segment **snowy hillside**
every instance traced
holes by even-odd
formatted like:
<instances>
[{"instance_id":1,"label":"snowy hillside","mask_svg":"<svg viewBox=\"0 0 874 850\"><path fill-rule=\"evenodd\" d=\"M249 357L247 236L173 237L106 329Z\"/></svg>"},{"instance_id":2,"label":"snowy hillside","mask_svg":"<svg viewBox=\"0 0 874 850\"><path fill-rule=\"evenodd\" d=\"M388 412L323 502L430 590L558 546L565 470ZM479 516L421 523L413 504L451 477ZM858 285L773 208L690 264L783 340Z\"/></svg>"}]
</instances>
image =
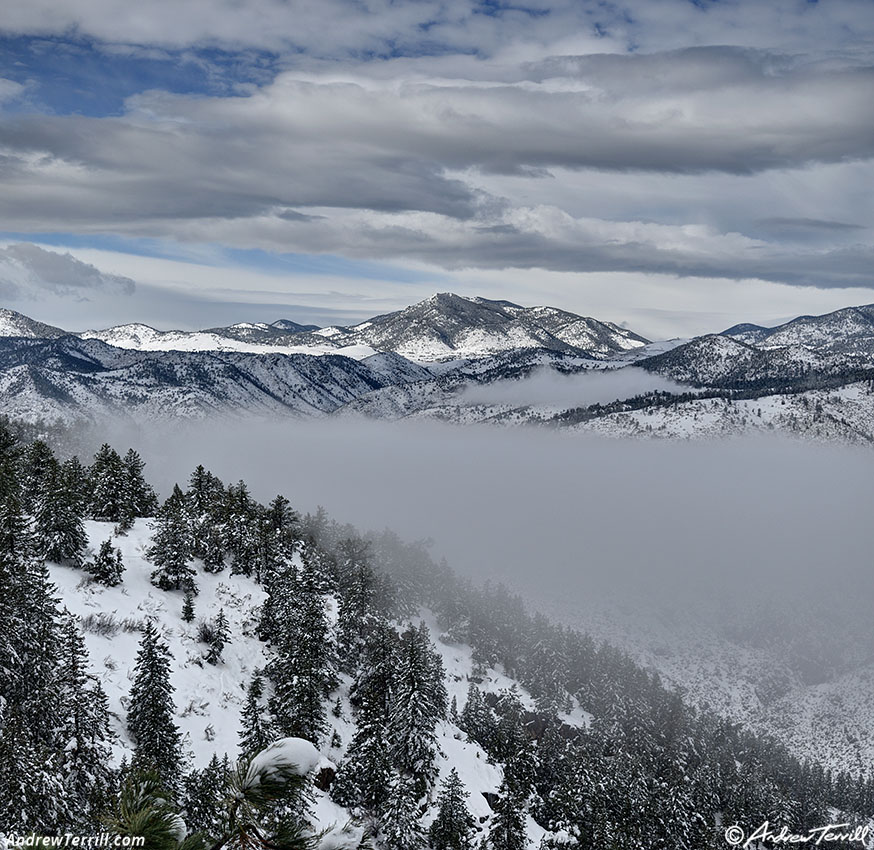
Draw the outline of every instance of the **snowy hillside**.
<instances>
[{"instance_id":1,"label":"snowy hillside","mask_svg":"<svg viewBox=\"0 0 874 850\"><path fill-rule=\"evenodd\" d=\"M0 336L35 338L50 338L63 336L66 332L58 328L39 322L10 309L0 309Z\"/></svg>"},{"instance_id":2,"label":"snowy hillside","mask_svg":"<svg viewBox=\"0 0 874 850\"><path fill-rule=\"evenodd\" d=\"M240 323L227 327L194 332L160 331L143 324L130 324L80 333L81 338L98 339L116 347L146 351L233 351L255 353L279 352L318 355L333 353L360 359L377 352L393 352L417 362L438 362L460 358L482 358L502 352L541 349L603 357L638 348L647 342L641 337L616 325L549 307L524 308L509 302L441 293L397 312L377 316L350 327L319 328L284 320L271 323Z\"/></svg>"},{"instance_id":3,"label":"snowy hillside","mask_svg":"<svg viewBox=\"0 0 874 850\"><path fill-rule=\"evenodd\" d=\"M298 334L307 332L293 332L276 335L264 341L262 337L240 332L249 328L238 325L214 331L187 332L183 331L160 331L143 324L126 324L103 330L89 330L78 335L85 339L97 339L115 347L143 351L230 352L273 354L308 354L314 356L329 354L337 354L355 359L362 359L375 353L375 349L362 344L338 345L301 342L295 345L294 339Z\"/></svg>"},{"instance_id":4,"label":"snowy hillside","mask_svg":"<svg viewBox=\"0 0 874 850\"><path fill-rule=\"evenodd\" d=\"M874 779L847 755L839 774L793 755L782 743L735 722L739 712L793 695L766 663L748 671L751 686L733 703L718 686L687 693L672 686L691 681L661 677L621 648L527 610L521 598L499 585L476 586L390 531L367 535L331 520L322 509L301 517L281 495L260 505L244 481L226 485L200 465L160 503L143 474L143 461L132 448L123 457L104 443L87 467L74 457L60 459L39 439L22 446L6 426L0 428L0 610L9 627L0 632L0 807L0 830L54 832L111 824L119 835L143 835L144 819L170 829L166 850L201 850L238 832L297 836L295 848L401 850L471 850L484 842L488 850L620 847L713 846L726 822L759 823L776 811L796 830L821 821L832 808L854 823L874 804ZM254 780L252 765L267 764L279 779ZM698 655L701 682L720 655ZM307 762L283 774L282 759L293 752ZM800 730L823 713L810 701L808 721L798 715Z\"/></svg>"},{"instance_id":5,"label":"snowy hillside","mask_svg":"<svg viewBox=\"0 0 874 850\"><path fill-rule=\"evenodd\" d=\"M214 755L236 758L239 752L240 718L246 699L246 689L254 672L265 667L272 653L254 633L265 597L263 589L247 576L197 571L196 619L189 624L182 619L183 595L159 590L149 581L155 566L144 558L151 539L150 520L140 519L125 536L113 536L113 523L87 522L89 547L94 552L105 539L121 550L125 569L122 585L106 588L80 570L52 564L49 570L63 606L78 617L84 632L93 673L98 677L108 697L113 721L115 762L131 759L132 747L125 723L141 628L147 619L154 620L172 655L172 677L176 710L174 719L180 729L189 766L204 769ZM503 771L450 720L438 724L439 782L455 767L469 795L469 807L481 831L487 830L492 811L485 795L497 795ZM441 656L449 698L463 707L472 680L487 694L515 686L528 710L534 710L534 701L525 689L498 670L474 671L471 647L439 640L440 631L433 614L424 609L412 622L426 624ZM319 768L337 769L354 731L349 695L351 678L343 675L339 686L327 699L328 704L341 706L340 717L329 711L328 743L338 734L340 745L323 744ZM208 647L197 638L199 621L215 619L221 609L227 617L232 637L223 652L222 662L214 666L205 661ZM315 788L315 829L335 829L338 834L351 818L350 813L333 802L326 791ZM562 718L571 728L584 726L589 715L579 708ZM528 816L527 831L531 844L537 847L545 832ZM338 836L329 832L322 847L343 847ZM326 597L332 619L336 622L336 601Z\"/></svg>"},{"instance_id":6,"label":"snowy hillside","mask_svg":"<svg viewBox=\"0 0 874 850\"><path fill-rule=\"evenodd\" d=\"M441 361L457 358L476 358L508 351L543 349L559 352L583 353L601 357L639 347L648 342L641 337L617 326L548 307L524 308L510 302L465 297L450 293L439 293L424 301L397 312L378 316L349 328L326 328L315 333L335 343L364 343L381 350L391 350L411 359L424 362Z\"/></svg>"}]
</instances>

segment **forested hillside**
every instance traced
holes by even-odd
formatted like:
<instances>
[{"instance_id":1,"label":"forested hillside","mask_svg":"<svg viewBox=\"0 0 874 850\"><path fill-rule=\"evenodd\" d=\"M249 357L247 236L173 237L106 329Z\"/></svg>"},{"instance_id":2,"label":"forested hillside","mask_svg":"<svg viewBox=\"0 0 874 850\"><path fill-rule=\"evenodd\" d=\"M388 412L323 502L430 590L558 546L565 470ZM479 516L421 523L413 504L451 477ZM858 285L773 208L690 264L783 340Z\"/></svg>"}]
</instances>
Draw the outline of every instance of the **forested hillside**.
<instances>
[{"instance_id":1,"label":"forested hillside","mask_svg":"<svg viewBox=\"0 0 874 850\"><path fill-rule=\"evenodd\" d=\"M474 586L393 533L367 534L332 521L323 510L301 516L282 495L259 505L244 481L226 484L202 467L179 471L179 485L159 501L136 451L102 447L88 465L76 457L60 458L41 440L23 441L5 426L0 430L0 609L0 834L87 834L107 829L119 835L147 835L149 848L281 847L521 850L525 848L723 848L728 823L753 828L766 819L799 832L840 818L853 822L874 809L874 776L837 775L793 758L781 745L690 705L621 652L527 610L522 600L500 587Z\"/></svg>"}]
</instances>

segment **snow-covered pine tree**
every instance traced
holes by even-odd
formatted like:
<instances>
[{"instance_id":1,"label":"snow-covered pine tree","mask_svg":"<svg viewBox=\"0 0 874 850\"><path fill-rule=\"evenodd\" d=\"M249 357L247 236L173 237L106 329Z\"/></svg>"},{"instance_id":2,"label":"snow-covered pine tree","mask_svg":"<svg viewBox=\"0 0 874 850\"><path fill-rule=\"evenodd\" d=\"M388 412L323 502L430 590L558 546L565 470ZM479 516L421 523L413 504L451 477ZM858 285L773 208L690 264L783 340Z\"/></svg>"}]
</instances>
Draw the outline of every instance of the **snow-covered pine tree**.
<instances>
[{"instance_id":1,"label":"snow-covered pine tree","mask_svg":"<svg viewBox=\"0 0 874 850\"><path fill-rule=\"evenodd\" d=\"M190 831L199 833L212 839L225 831L228 825L225 811L220 804L227 794L227 788L230 770L227 754L222 762L214 753L209 763L203 770L192 770L185 776L183 797L184 801L183 812L186 825Z\"/></svg>"},{"instance_id":2,"label":"snow-covered pine tree","mask_svg":"<svg viewBox=\"0 0 874 850\"><path fill-rule=\"evenodd\" d=\"M392 771L391 746L387 737L387 726L392 702L399 641L397 633L388 621L380 619L368 636L360 669L351 689L350 697L356 721L356 729L331 790L332 796L339 804L360 810L368 816L378 818L387 800L388 786Z\"/></svg>"},{"instance_id":3,"label":"snow-covered pine tree","mask_svg":"<svg viewBox=\"0 0 874 850\"><path fill-rule=\"evenodd\" d=\"M401 636L398 668L389 721L394 760L399 769L412 780L412 785L417 798L424 796L432 784L436 774L434 762L437 752L436 722L446 715L445 685L434 681L435 671L432 648L425 632L410 624Z\"/></svg>"},{"instance_id":4,"label":"snow-covered pine tree","mask_svg":"<svg viewBox=\"0 0 874 850\"><path fill-rule=\"evenodd\" d=\"M376 620L374 605L376 586L375 573L369 562L370 555L369 546L361 540L350 538L341 542L338 548L339 596L337 636L338 657L341 670L352 673L357 669L369 632Z\"/></svg>"},{"instance_id":5,"label":"snow-covered pine tree","mask_svg":"<svg viewBox=\"0 0 874 850\"><path fill-rule=\"evenodd\" d=\"M97 827L100 816L107 810L114 787L115 773L111 767L111 757L108 700L98 681L87 672L88 659L83 637L73 617L67 614L62 629L61 665L59 672L60 714L62 725L59 731L59 744L62 755L61 774L68 802L70 820L63 825L67 830L84 832Z\"/></svg>"},{"instance_id":6,"label":"snow-covered pine tree","mask_svg":"<svg viewBox=\"0 0 874 850\"><path fill-rule=\"evenodd\" d=\"M84 559L84 552L87 541L83 523L83 514L78 495L68 487L60 466L54 461L47 466L34 499L34 528L38 545L38 553L43 559L75 567L81 567Z\"/></svg>"},{"instance_id":7,"label":"snow-covered pine tree","mask_svg":"<svg viewBox=\"0 0 874 850\"><path fill-rule=\"evenodd\" d=\"M382 814L388 801L389 788L392 777L391 747L387 735L387 730L383 723L370 720L360 720L331 788L331 796L338 804L360 812L368 817L377 818Z\"/></svg>"},{"instance_id":8,"label":"snow-covered pine tree","mask_svg":"<svg viewBox=\"0 0 874 850\"><path fill-rule=\"evenodd\" d=\"M191 527L193 556L204 561L209 572L218 572L224 557L224 542L222 538L217 545L212 545L212 555L208 556L208 537L210 533L221 538L221 531L219 527L223 513L223 504L225 497L224 487L221 481L205 469L202 465L198 465L190 476L188 488L185 492L186 503ZM215 558L216 550L221 552L221 558Z\"/></svg>"},{"instance_id":9,"label":"snow-covered pine tree","mask_svg":"<svg viewBox=\"0 0 874 850\"><path fill-rule=\"evenodd\" d=\"M59 731L63 723L58 676L61 640L55 600L44 564L33 557L33 540L17 499L18 479L9 474L15 469L7 453L15 448L0 434L0 622L4 623L0 635L0 777L0 825L19 832L34 831L46 833L69 819L68 801L61 784Z\"/></svg>"},{"instance_id":10,"label":"snow-covered pine tree","mask_svg":"<svg viewBox=\"0 0 874 850\"><path fill-rule=\"evenodd\" d=\"M294 554L299 524L299 516L292 510L289 500L278 494L270 503L259 519L259 551L260 555L255 577L259 583L263 582L266 576L277 569Z\"/></svg>"},{"instance_id":11,"label":"snow-covered pine tree","mask_svg":"<svg viewBox=\"0 0 874 850\"><path fill-rule=\"evenodd\" d=\"M419 814L416 795L411 783L401 774L394 772L388 786L388 799L380 820L380 831L386 846L396 850L418 850L424 846L424 836L419 821Z\"/></svg>"},{"instance_id":12,"label":"snow-covered pine tree","mask_svg":"<svg viewBox=\"0 0 874 850\"><path fill-rule=\"evenodd\" d=\"M158 512L153 527L153 541L145 556L158 567L152 574L152 583L164 590L181 590L196 593L195 570L190 564L192 557L192 540L186 511L185 498L180 488L175 484L173 491Z\"/></svg>"},{"instance_id":13,"label":"snow-covered pine tree","mask_svg":"<svg viewBox=\"0 0 874 850\"><path fill-rule=\"evenodd\" d=\"M224 610L221 609L212 624L212 627L208 642L209 648L206 658L207 662L214 665L218 664L222 659L222 655L224 648L230 639L230 628Z\"/></svg>"},{"instance_id":14,"label":"snow-covered pine tree","mask_svg":"<svg viewBox=\"0 0 874 850\"><path fill-rule=\"evenodd\" d=\"M189 589L185 593L181 614L182 620L189 623L194 620L195 615L194 598L193 592Z\"/></svg>"},{"instance_id":15,"label":"snow-covered pine tree","mask_svg":"<svg viewBox=\"0 0 874 850\"><path fill-rule=\"evenodd\" d=\"M493 807L494 811L492 816L487 845L490 850L525 850L529 845L525 828L524 813L524 807L506 781L499 788L498 797Z\"/></svg>"},{"instance_id":16,"label":"snow-covered pine tree","mask_svg":"<svg viewBox=\"0 0 874 850\"><path fill-rule=\"evenodd\" d=\"M220 527L208 518L202 523L198 545L201 559L206 572L217 573L224 570L226 553L224 537Z\"/></svg>"},{"instance_id":17,"label":"snow-covered pine tree","mask_svg":"<svg viewBox=\"0 0 874 850\"><path fill-rule=\"evenodd\" d=\"M129 448L123 460L123 464L125 472L125 489L126 513L132 517L146 517L153 516L158 509L158 501L154 489L147 482L143 474L145 464L140 455L133 448Z\"/></svg>"},{"instance_id":18,"label":"snow-covered pine tree","mask_svg":"<svg viewBox=\"0 0 874 850\"><path fill-rule=\"evenodd\" d=\"M246 702L241 713L240 750L242 758L248 758L265 749L274 738L271 732L265 706L263 702L264 692L264 680L260 672L256 671L253 675L247 690Z\"/></svg>"},{"instance_id":19,"label":"snow-covered pine tree","mask_svg":"<svg viewBox=\"0 0 874 850\"><path fill-rule=\"evenodd\" d=\"M29 728L30 714L38 709L36 705L10 703L0 713L0 774L3 778L0 788L0 822L10 831L48 835L69 818L66 794L60 776L60 759L56 748L36 739Z\"/></svg>"},{"instance_id":20,"label":"snow-covered pine tree","mask_svg":"<svg viewBox=\"0 0 874 850\"><path fill-rule=\"evenodd\" d=\"M117 523L127 519L129 512L127 508L127 476L123 460L109 444L103 444L95 455L93 463L89 471L89 487L91 494L91 515L93 519Z\"/></svg>"},{"instance_id":21,"label":"snow-covered pine tree","mask_svg":"<svg viewBox=\"0 0 874 850\"><path fill-rule=\"evenodd\" d=\"M223 502L225 498L225 491L223 482L199 464L192 473L189 479L189 484L186 494L189 504L190 512L195 516L217 516L221 511Z\"/></svg>"},{"instance_id":22,"label":"snow-covered pine tree","mask_svg":"<svg viewBox=\"0 0 874 850\"><path fill-rule=\"evenodd\" d=\"M469 740L479 744L487 753L491 752L494 746L494 732L497 725L497 719L493 711L485 701L483 694L474 681L469 686L465 705L461 713L459 726L467 735Z\"/></svg>"},{"instance_id":23,"label":"snow-covered pine tree","mask_svg":"<svg viewBox=\"0 0 874 850\"><path fill-rule=\"evenodd\" d=\"M393 697L399 646L398 636L393 626L385 619L378 619L366 639L361 666L350 690L350 699L358 723L376 723L384 725L388 722Z\"/></svg>"},{"instance_id":24,"label":"snow-covered pine tree","mask_svg":"<svg viewBox=\"0 0 874 850\"><path fill-rule=\"evenodd\" d=\"M135 746L131 768L139 772L154 771L162 785L174 792L178 787L181 761L181 737L174 720L173 687L170 681L170 652L159 637L154 623L150 620L145 624L134 671L134 680L131 689L127 725Z\"/></svg>"},{"instance_id":25,"label":"snow-covered pine tree","mask_svg":"<svg viewBox=\"0 0 874 850\"><path fill-rule=\"evenodd\" d=\"M429 838L431 850L470 850L473 846L473 836L475 822L466 805L467 793L456 769L452 768L443 784L437 802L438 812L429 829Z\"/></svg>"},{"instance_id":26,"label":"snow-covered pine tree","mask_svg":"<svg viewBox=\"0 0 874 850\"><path fill-rule=\"evenodd\" d=\"M90 495L88 481L88 472L77 456L73 455L62 464L61 471L64 486L75 498L78 512L84 516L90 503Z\"/></svg>"},{"instance_id":27,"label":"snow-covered pine tree","mask_svg":"<svg viewBox=\"0 0 874 850\"><path fill-rule=\"evenodd\" d=\"M60 471L59 464L50 448L44 441L37 439L25 447L21 453L20 464L22 508L25 512L31 514L35 513L38 505L40 495L44 493L48 484L49 475L56 479Z\"/></svg>"},{"instance_id":28,"label":"snow-covered pine tree","mask_svg":"<svg viewBox=\"0 0 874 850\"><path fill-rule=\"evenodd\" d=\"M284 736L301 737L318 744L327 727L323 700L335 686L334 655L324 598L319 591L315 575L311 570L288 568L274 584L274 592L279 594L272 631L276 654L266 670L275 690L269 706L278 730Z\"/></svg>"},{"instance_id":29,"label":"snow-covered pine tree","mask_svg":"<svg viewBox=\"0 0 874 850\"><path fill-rule=\"evenodd\" d=\"M204 841L197 835L186 838L186 826L167 790L153 773L137 771L133 766L123 772L123 780L117 804L105 823L111 832L123 837L137 837L143 839L143 846L151 850L202 850Z\"/></svg>"},{"instance_id":30,"label":"snow-covered pine tree","mask_svg":"<svg viewBox=\"0 0 874 850\"><path fill-rule=\"evenodd\" d=\"M259 551L258 520L261 509L257 502L251 498L247 485L241 480L235 485L228 485L224 506L224 520L223 529L225 537L225 547L231 557L231 573L251 576L257 567Z\"/></svg>"},{"instance_id":31,"label":"snow-covered pine tree","mask_svg":"<svg viewBox=\"0 0 874 850\"><path fill-rule=\"evenodd\" d=\"M445 682L445 671L440 653L435 649L430 640L430 633L426 625L423 621L418 628L419 634L418 638L422 653L427 662L429 698L437 719L442 720L446 719L449 705L448 700L448 695Z\"/></svg>"},{"instance_id":32,"label":"snow-covered pine tree","mask_svg":"<svg viewBox=\"0 0 874 850\"><path fill-rule=\"evenodd\" d=\"M98 551L93 560L85 565L86 570L93 575L95 581L110 587L121 585L124 568L121 551L112 545L112 537L102 542Z\"/></svg>"}]
</instances>

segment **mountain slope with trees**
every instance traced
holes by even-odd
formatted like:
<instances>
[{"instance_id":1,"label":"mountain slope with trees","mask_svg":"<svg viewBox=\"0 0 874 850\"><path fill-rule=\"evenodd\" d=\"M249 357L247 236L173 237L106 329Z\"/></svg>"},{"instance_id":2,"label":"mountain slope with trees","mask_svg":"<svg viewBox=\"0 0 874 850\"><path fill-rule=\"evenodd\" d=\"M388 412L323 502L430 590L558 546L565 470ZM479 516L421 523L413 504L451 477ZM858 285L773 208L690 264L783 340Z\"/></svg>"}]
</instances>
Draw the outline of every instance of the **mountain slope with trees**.
<instances>
[{"instance_id":1,"label":"mountain slope with trees","mask_svg":"<svg viewBox=\"0 0 874 850\"><path fill-rule=\"evenodd\" d=\"M691 706L623 652L526 610L521 600L502 588L472 586L389 532L364 538L353 528L332 522L323 511L301 517L283 497L259 505L244 482L226 485L200 466L191 471L157 509L137 455L102 447L89 468L74 459L58 460L44 443L21 444L5 428L0 431L0 604L9 627L0 637L0 768L7 780L0 791L0 822L6 830L45 833L110 825L121 834L163 830L160 847L211 847L233 835L260 835L280 846L413 848L604 847L669 848L723 846L721 823L781 822L797 831L822 824L833 808L855 820L873 809L874 783L869 775L835 774L792 757L783 746ZM77 533L64 542L64 556L47 567L38 547L43 519L62 502Z\"/></svg>"}]
</instances>

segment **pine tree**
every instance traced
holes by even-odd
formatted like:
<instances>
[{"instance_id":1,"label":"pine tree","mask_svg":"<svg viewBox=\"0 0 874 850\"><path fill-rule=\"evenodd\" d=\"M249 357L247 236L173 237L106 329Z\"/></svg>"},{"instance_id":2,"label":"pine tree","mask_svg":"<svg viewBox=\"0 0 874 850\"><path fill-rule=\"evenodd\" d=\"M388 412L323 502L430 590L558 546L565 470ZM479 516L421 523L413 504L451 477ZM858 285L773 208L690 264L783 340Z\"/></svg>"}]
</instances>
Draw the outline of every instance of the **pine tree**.
<instances>
[{"instance_id":1,"label":"pine tree","mask_svg":"<svg viewBox=\"0 0 874 850\"><path fill-rule=\"evenodd\" d=\"M61 473L63 477L63 486L74 498L77 512L84 516L90 503L88 472L82 464L78 457L73 455L61 465Z\"/></svg>"},{"instance_id":2,"label":"pine tree","mask_svg":"<svg viewBox=\"0 0 874 850\"><path fill-rule=\"evenodd\" d=\"M203 561L205 569L209 572L218 572L224 567L225 543L220 525L224 514L225 490L221 481L205 469L202 465L198 465L189 477L189 485L185 495L187 508L191 523L192 543L192 554Z\"/></svg>"},{"instance_id":3,"label":"pine tree","mask_svg":"<svg viewBox=\"0 0 874 850\"><path fill-rule=\"evenodd\" d=\"M132 768L139 771L154 771L161 783L173 791L178 787L181 759L181 737L174 721L173 687L170 681L170 652L159 638L152 620L145 624L135 667L127 721L128 730L135 744Z\"/></svg>"},{"instance_id":4,"label":"pine tree","mask_svg":"<svg viewBox=\"0 0 874 850\"><path fill-rule=\"evenodd\" d=\"M112 537L101 543L100 548L93 561L87 564L86 568L94 577L95 581L110 587L118 586L122 581L124 566L120 549L112 547Z\"/></svg>"},{"instance_id":5,"label":"pine tree","mask_svg":"<svg viewBox=\"0 0 874 850\"><path fill-rule=\"evenodd\" d=\"M184 622L193 622L195 616L194 601L194 596L191 590L189 588L185 593L181 616Z\"/></svg>"},{"instance_id":6,"label":"pine tree","mask_svg":"<svg viewBox=\"0 0 874 850\"><path fill-rule=\"evenodd\" d=\"M278 594L276 616L272 629L276 654L267 671L274 687L274 695L270 702L270 708L281 735L301 737L318 744L327 727L323 702L336 683L333 665L333 651L325 604L312 570L288 568L274 586L274 593Z\"/></svg>"},{"instance_id":7,"label":"pine tree","mask_svg":"<svg viewBox=\"0 0 874 850\"><path fill-rule=\"evenodd\" d=\"M248 687L246 702L241 715L240 750L243 758L248 758L265 749L273 739L263 703L264 689L264 681L260 672L255 672Z\"/></svg>"},{"instance_id":8,"label":"pine tree","mask_svg":"<svg viewBox=\"0 0 874 850\"><path fill-rule=\"evenodd\" d=\"M34 441L23 450L20 461L21 491L22 508L26 513L35 514L40 495L46 492L50 485L49 478L56 482L60 471L60 466L49 446L43 441L38 439Z\"/></svg>"},{"instance_id":9,"label":"pine tree","mask_svg":"<svg viewBox=\"0 0 874 850\"><path fill-rule=\"evenodd\" d=\"M172 796L152 772L138 770L132 766L124 772L124 779L115 809L104 822L111 832L121 837L136 837L144 840L143 846L151 850L202 850L203 842L198 836L185 837L185 824L172 800Z\"/></svg>"},{"instance_id":10,"label":"pine tree","mask_svg":"<svg viewBox=\"0 0 874 850\"><path fill-rule=\"evenodd\" d=\"M435 670L433 654L426 632L410 625L401 636L398 670L389 723L395 763L404 774L412 779L414 791L419 798L426 793L436 775L434 763L437 751L436 723L446 712L445 686L442 680L435 682L435 674L442 674L442 669Z\"/></svg>"},{"instance_id":11,"label":"pine tree","mask_svg":"<svg viewBox=\"0 0 874 850\"><path fill-rule=\"evenodd\" d=\"M224 539L220 528L209 520L205 520L201 530L200 545L200 555L205 571L209 573L219 573L225 568L225 559L226 553Z\"/></svg>"},{"instance_id":12,"label":"pine tree","mask_svg":"<svg viewBox=\"0 0 874 850\"><path fill-rule=\"evenodd\" d=\"M338 654L341 670L353 673L358 666L369 632L377 620L374 604L376 583L374 572L368 561L369 553L366 545L358 545L353 539L341 543L341 579L338 610L337 643Z\"/></svg>"},{"instance_id":13,"label":"pine tree","mask_svg":"<svg viewBox=\"0 0 874 850\"><path fill-rule=\"evenodd\" d=\"M5 439L0 429L0 622L4 623L0 635L0 777L0 823L20 832L35 831L44 833L70 820L69 802L61 783L61 760L60 731L63 725L63 709L58 681L61 652L61 638L53 590L44 564L35 559L33 541L27 521L21 513L17 490L19 485L10 456L15 444Z\"/></svg>"},{"instance_id":14,"label":"pine tree","mask_svg":"<svg viewBox=\"0 0 874 850\"><path fill-rule=\"evenodd\" d=\"M419 822L415 793L410 783L400 774L394 772L388 787L388 800L380 820L380 830L386 845L394 850L418 850L424 846L424 839Z\"/></svg>"},{"instance_id":15,"label":"pine tree","mask_svg":"<svg viewBox=\"0 0 874 850\"><path fill-rule=\"evenodd\" d=\"M222 659L222 653L224 648L229 641L230 637L230 631L228 622L223 610L221 608L212 625L211 633L209 639L209 650L206 656L207 662L214 665L218 664Z\"/></svg>"},{"instance_id":16,"label":"pine tree","mask_svg":"<svg viewBox=\"0 0 874 850\"><path fill-rule=\"evenodd\" d=\"M251 497L244 481L240 481L235 485L230 485L227 491L224 508L225 516L224 527L225 547L231 554L231 573L252 576L258 562L259 538L258 534L260 507Z\"/></svg>"},{"instance_id":17,"label":"pine tree","mask_svg":"<svg viewBox=\"0 0 874 850\"><path fill-rule=\"evenodd\" d=\"M189 831L198 832L213 839L227 828L226 817L220 803L227 794L230 766L227 761L227 755L222 763L214 753L207 767L202 770L193 770L184 778L184 819Z\"/></svg>"},{"instance_id":18,"label":"pine tree","mask_svg":"<svg viewBox=\"0 0 874 850\"><path fill-rule=\"evenodd\" d=\"M434 850L469 850L473 847L472 838L475 823L466 805L467 794L455 768L452 768L442 787L438 800L438 813L429 830L430 847Z\"/></svg>"},{"instance_id":19,"label":"pine tree","mask_svg":"<svg viewBox=\"0 0 874 850\"><path fill-rule=\"evenodd\" d=\"M494 811L488 837L488 847L492 850L524 850L528 846L523 813L524 809L505 780L499 789L498 798L494 805Z\"/></svg>"},{"instance_id":20,"label":"pine tree","mask_svg":"<svg viewBox=\"0 0 874 850\"><path fill-rule=\"evenodd\" d=\"M152 583L164 590L182 590L197 593L194 578L197 572L189 565L192 558L192 540L186 512L185 499L181 490L176 484L172 493L159 510L154 525L153 543L145 555L158 567L152 574Z\"/></svg>"},{"instance_id":21,"label":"pine tree","mask_svg":"<svg viewBox=\"0 0 874 850\"><path fill-rule=\"evenodd\" d=\"M87 654L83 638L73 618L68 615L63 627L63 641L59 683L62 725L59 731L59 744L62 755L60 770L70 809L70 820L64 825L70 830L84 830L98 826L98 816L108 808L115 778L111 765L111 757L108 700L98 681L87 672Z\"/></svg>"},{"instance_id":22,"label":"pine tree","mask_svg":"<svg viewBox=\"0 0 874 850\"><path fill-rule=\"evenodd\" d=\"M488 753L492 752L494 745L494 732L497 725L497 719L493 711L486 703L483 695L475 683L471 682L469 686L465 706L461 713L459 726L467 735L470 741L478 743Z\"/></svg>"},{"instance_id":23,"label":"pine tree","mask_svg":"<svg viewBox=\"0 0 874 850\"><path fill-rule=\"evenodd\" d=\"M373 723L386 724L391 710L396 677L399 647L398 635L393 626L386 620L376 622L365 643L361 666L350 691L350 698L358 723Z\"/></svg>"},{"instance_id":24,"label":"pine tree","mask_svg":"<svg viewBox=\"0 0 874 850\"><path fill-rule=\"evenodd\" d=\"M78 495L68 487L60 466L55 462L46 468L34 501L34 529L39 542L38 553L43 559L75 567L81 567L84 559L83 555L87 541L83 523L83 516Z\"/></svg>"},{"instance_id":25,"label":"pine tree","mask_svg":"<svg viewBox=\"0 0 874 850\"><path fill-rule=\"evenodd\" d=\"M260 583L265 581L266 577L276 572L288 560L294 555L299 519L296 513L291 509L289 501L281 495L277 495L260 515L258 523L258 546L259 556L254 578Z\"/></svg>"},{"instance_id":26,"label":"pine tree","mask_svg":"<svg viewBox=\"0 0 874 850\"><path fill-rule=\"evenodd\" d=\"M340 805L360 811L372 817L378 817L384 810L388 801L390 783L392 778L391 747L388 740L385 726L379 723L365 722L358 726L331 789L331 796Z\"/></svg>"},{"instance_id":27,"label":"pine tree","mask_svg":"<svg viewBox=\"0 0 874 850\"><path fill-rule=\"evenodd\" d=\"M127 475L123 461L116 451L104 443L95 455L93 463L89 471L89 487L91 494L91 514L94 519L118 523L129 518L127 495Z\"/></svg>"},{"instance_id":28,"label":"pine tree","mask_svg":"<svg viewBox=\"0 0 874 850\"><path fill-rule=\"evenodd\" d=\"M123 459L123 464L125 472L125 513L132 517L143 517L154 516L158 506L157 497L154 490L146 481L143 474L145 464L140 456L134 449L130 448Z\"/></svg>"}]
</instances>

